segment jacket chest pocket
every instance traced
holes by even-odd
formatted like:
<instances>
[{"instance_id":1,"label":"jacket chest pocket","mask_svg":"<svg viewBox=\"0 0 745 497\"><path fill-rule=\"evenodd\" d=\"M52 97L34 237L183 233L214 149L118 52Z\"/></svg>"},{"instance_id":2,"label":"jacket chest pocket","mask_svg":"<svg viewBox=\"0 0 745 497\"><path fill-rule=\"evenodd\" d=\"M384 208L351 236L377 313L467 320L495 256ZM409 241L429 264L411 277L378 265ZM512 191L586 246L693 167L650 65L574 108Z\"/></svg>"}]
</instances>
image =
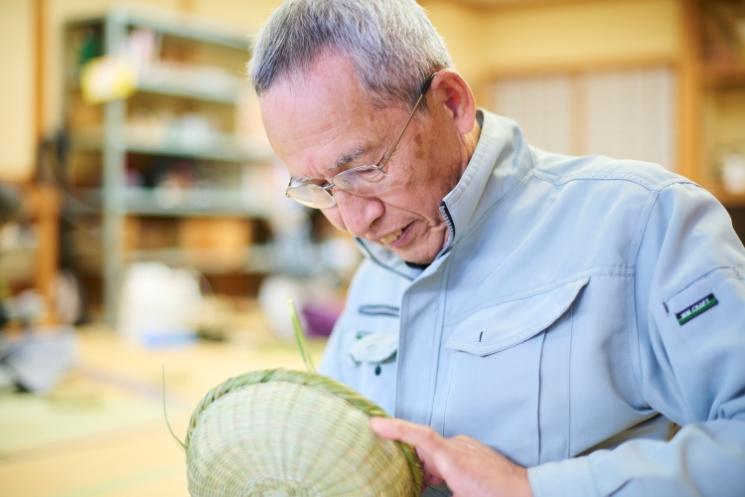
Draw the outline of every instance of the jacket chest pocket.
<instances>
[{"instance_id":1,"label":"jacket chest pocket","mask_svg":"<svg viewBox=\"0 0 745 497\"><path fill-rule=\"evenodd\" d=\"M536 464L540 461L539 411L548 379L552 390L569 391L569 348L572 324L571 309L589 280L588 275L520 299L499 303L476 312L453 326L445 346L450 355L447 395L444 408L444 433L448 436L459 434L469 435L491 446L518 463L527 466Z\"/></svg>"},{"instance_id":2,"label":"jacket chest pocket","mask_svg":"<svg viewBox=\"0 0 745 497\"><path fill-rule=\"evenodd\" d=\"M352 383L358 391L377 404L388 413L393 413L393 397L390 392L395 391L396 363L398 347L399 328L398 315L399 311L397 307L378 305L364 305L359 308L358 317L355 323L355 331L346 351L354 366L352 372L354 376Z\"/></svg>"}]
</instances>

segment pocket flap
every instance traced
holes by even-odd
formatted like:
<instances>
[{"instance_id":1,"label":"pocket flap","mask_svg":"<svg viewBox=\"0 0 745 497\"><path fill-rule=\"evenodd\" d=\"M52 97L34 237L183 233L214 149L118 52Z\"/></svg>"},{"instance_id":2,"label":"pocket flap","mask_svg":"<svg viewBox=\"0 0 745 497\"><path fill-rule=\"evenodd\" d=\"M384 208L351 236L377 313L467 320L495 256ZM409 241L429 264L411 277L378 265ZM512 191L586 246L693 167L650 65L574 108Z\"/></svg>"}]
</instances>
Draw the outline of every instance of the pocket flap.
<instances>
[{"instance_id":1,"label":"pocket flap","mask_svg":"<svg viewBox=\"0 0 745 497\"><path fill-rule=\"evenodd\" d=\"M398 346L398 334L389 332L373 332L362 337L350 348L349 353L355 362L379 363L392 357L397 352Z\"/></svg>"},{"instance_id":2,"label":"pocket flap","mask_svg":"<svg viewBox=\"0 0 745 497\"><path fill-rule=\"evenodd\" d=\"M457 325L447 342L445 347L476 355L484 356L498 352L518 344L534 336L554 323L569 309L581 291L589 281L589 275L550 289L518 299L500 303L476 312Z\"/></svg>"}]
</instances>

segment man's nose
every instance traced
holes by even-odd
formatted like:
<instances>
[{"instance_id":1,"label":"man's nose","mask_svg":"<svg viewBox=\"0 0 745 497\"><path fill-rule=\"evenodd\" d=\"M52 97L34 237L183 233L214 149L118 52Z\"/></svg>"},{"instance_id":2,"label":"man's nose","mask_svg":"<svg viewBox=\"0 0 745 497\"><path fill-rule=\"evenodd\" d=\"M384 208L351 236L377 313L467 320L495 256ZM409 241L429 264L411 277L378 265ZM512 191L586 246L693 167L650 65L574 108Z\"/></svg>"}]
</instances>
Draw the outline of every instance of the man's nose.
<instances>
[{"instance_id":1,"label":"man's nose","mask_svg":"<svg viewBox=\"0 0 745 497\"><path fill-rule=\"evenodd\" d=\"M371 226L384 214L384 204L377 197L367 197L359 196L339 190L335 190L334 195L339 213L346 229L354 236L363 237L370 232Z\"/></svg>"}]
</instances>

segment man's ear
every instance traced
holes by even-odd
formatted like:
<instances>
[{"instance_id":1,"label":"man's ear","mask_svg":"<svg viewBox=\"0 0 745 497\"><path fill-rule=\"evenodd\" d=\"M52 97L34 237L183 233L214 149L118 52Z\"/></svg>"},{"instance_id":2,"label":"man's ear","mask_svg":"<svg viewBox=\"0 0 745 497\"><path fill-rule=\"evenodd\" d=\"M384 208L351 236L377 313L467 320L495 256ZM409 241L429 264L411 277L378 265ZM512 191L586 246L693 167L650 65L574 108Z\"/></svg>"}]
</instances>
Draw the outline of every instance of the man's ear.
<instances>
[{"instance_id":1,"label":"man's ear","mask_svg":"<svg viewBox=\"0 0 745 497\"><path fill-rule=\"evenodd\" d=\"M475 99L472 91L467 83L457 72L447 69L443 69L436 73L431 84L430 90L435 101L435 105L442 105L446 111L450 113L454 121L456 126L462 134L468 133L474 125L476 109L475 104Z\"/></svg>"}]
</instances>

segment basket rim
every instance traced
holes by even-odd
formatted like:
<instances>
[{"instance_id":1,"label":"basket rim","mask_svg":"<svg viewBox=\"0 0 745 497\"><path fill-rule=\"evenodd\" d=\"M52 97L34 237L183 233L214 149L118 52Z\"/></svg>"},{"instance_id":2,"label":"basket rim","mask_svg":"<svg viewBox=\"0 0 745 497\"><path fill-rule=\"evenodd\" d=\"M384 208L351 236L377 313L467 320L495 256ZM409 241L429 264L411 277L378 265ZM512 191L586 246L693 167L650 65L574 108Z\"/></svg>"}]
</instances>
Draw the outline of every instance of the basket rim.
<instances>
[{"instance_id":1,"label":"basket rim","mask_svg":"<svg viewBox=\"0 0 745 497\"><path fill-rule=\"evenodd\" d=\"M233 391L249 385L272 382L281 382L306 386L336 396L370 417L390 417L381 407L346 385L330 377L316 373L282 368L272 368L248 372L230 378L209 390L202 399L194 410L191 416L185 441L185 447L188 451L192 433L198 422L200 415L214 402ZM423 472L420 460L414 448L408 444L398 441L393 442L400 448L407 462L413 485L413 495L418 495L423 483Z\"/></svg>"}]
</instances>

